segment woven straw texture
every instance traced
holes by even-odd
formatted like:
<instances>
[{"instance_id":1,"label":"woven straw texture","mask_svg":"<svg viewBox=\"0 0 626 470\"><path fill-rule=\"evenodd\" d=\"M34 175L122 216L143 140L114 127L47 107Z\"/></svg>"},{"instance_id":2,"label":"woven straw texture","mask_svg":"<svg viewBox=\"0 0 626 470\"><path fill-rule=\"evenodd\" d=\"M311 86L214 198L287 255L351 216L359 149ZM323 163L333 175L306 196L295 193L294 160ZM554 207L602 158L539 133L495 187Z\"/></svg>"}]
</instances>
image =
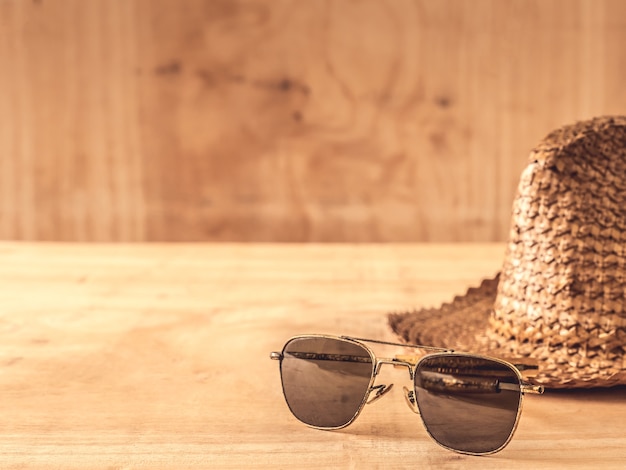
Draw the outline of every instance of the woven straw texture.
<instances>
[{"instance_id":1,"label":"woven straw texture","mask_svg":"<svg viewBox=\"0 0 626 470\"><path fill-rule=\"evenodd\" d=\"M530 381L551 388L606 387L626 383L626 117L599 117L567 126L550 133L531 153L529 166L523 172L513 207L512 223L506 256L499 277L484 281L481 286L439 308L390 315L389 322L394 332L408 342L437 345L509 358L536 358L540 372Z\"/></svg>"}]
</instances>

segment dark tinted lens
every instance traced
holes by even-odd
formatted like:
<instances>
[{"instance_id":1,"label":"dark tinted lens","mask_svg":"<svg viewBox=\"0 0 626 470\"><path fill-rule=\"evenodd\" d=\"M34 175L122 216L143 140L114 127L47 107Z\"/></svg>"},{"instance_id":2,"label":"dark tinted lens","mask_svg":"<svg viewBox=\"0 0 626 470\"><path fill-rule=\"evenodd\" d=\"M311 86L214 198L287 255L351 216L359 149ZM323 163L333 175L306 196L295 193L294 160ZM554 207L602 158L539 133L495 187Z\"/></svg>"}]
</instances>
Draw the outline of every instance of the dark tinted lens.
<instances>
[{"instance_id":1,"label":"dark tinted lens","mask_svg":"<svg viewBox=\"0 0 626 470\"><path fill-rule=\"evenodd\" d=\"M517 373L508 365L492 360L465 355L450 354L427 357L420 362L417 368L415 378L415 389L418 406L425 425L432 437L442 445L458 451L472 453L488 453L496 451L507 443L514 430L521 398L520 383Z\"/></svg>"},{"instance_id":2,"label":"dark tinted lens","mask_svg":"<svg viewBox=\"0 0 626 470\"><path fill-rule=\"evenodd\" d=\"M336 339L311 337L293 339L284 346L281 364L281 375L284 394L288 405L293 414L301 421L312 426L332 428L344 426L352 420L366 398L373 371L372 357L366 348L352 342Z\"/></svg>"}]
</instances>

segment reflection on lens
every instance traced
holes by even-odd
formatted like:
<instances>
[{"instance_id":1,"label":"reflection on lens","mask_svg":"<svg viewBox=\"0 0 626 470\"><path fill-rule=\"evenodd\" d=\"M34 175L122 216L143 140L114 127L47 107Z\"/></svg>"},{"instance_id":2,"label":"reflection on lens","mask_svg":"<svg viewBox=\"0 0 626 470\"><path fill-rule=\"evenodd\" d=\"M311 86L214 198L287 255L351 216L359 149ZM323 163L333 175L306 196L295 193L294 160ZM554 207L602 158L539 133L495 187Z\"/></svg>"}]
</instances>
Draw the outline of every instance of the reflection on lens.
<instances>
[{"instance_id":1,"label":"reflection on lens","mask_svg":"<svg viewBox=\"0 0 626 470\"><path fill-rule=\"evenodd\" d=\"M362 346L346 340L318 337L294 338L285 345L281 362L281 375L284 394L289 408L298 419L308 425L327 428L335 428L344 426L352 420L360 409L367 395L373 371L373 362L369 351Z\"/></svg>"},{"instance_id":2,"label":"reflection on lens","mask_svg":"<svg viewBox=\"0 0 626 470\"><path fill-rule=\"evenodd\" d=\"M518 375L509 365L493 360L462 354L443 354L425 357L418 365L415 377L415 393L421 416L428 431L435 440L445 447L462 452L481 454L497 451L507 443L514 431L521 399L520 383Z\"/></svg>"}]
</instances>

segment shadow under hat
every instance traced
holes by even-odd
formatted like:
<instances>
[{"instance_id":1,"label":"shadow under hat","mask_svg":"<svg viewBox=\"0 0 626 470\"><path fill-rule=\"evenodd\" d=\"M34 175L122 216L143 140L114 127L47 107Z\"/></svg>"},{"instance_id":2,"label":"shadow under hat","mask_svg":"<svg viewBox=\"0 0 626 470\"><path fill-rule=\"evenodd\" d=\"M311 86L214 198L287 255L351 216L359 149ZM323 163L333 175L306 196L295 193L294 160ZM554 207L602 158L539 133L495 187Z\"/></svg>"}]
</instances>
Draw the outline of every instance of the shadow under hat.
<instances>
[{"instance_id":1,"label":"shadow under hat","mask_svg":"<svg viewBox=\"0 0 626 470\"><path fill-rule=\"evenodd\" d=\"M530 163L523 172L513 206L511 231L503 267L498 275L441 307L389 315L389 323L394 332L407 342L445 347L518 360L527 358L538 362L539 372L529 381L551 388L607 387L626 383L626 116L596 118L563 127L549 134L530 154Z\"/></svg>"}]
</instances>

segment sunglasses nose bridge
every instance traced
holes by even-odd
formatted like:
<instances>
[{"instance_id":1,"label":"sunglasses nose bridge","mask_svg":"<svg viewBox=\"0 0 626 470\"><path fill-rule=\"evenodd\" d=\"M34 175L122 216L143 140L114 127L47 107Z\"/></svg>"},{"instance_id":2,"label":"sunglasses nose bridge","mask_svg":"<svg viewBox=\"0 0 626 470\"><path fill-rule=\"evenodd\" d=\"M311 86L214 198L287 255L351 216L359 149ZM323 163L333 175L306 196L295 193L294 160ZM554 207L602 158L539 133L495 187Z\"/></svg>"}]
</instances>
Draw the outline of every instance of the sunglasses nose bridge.
<instances>
[{"instance_id":1,"label":"sunglasses nose bridge","mask_svg":"<svg viewBox=\"0 0 626 470\"><path fill-rule=\"evenodd\" d=\"M414 380L414 365L409 362L405 361L395 358L377 358L375 370L373 375L378 375L380 369L383 364L389 364L394 366L394 368L402 367L406 367L408 369L410 380Z\"/></svg>"}]
</instances>

